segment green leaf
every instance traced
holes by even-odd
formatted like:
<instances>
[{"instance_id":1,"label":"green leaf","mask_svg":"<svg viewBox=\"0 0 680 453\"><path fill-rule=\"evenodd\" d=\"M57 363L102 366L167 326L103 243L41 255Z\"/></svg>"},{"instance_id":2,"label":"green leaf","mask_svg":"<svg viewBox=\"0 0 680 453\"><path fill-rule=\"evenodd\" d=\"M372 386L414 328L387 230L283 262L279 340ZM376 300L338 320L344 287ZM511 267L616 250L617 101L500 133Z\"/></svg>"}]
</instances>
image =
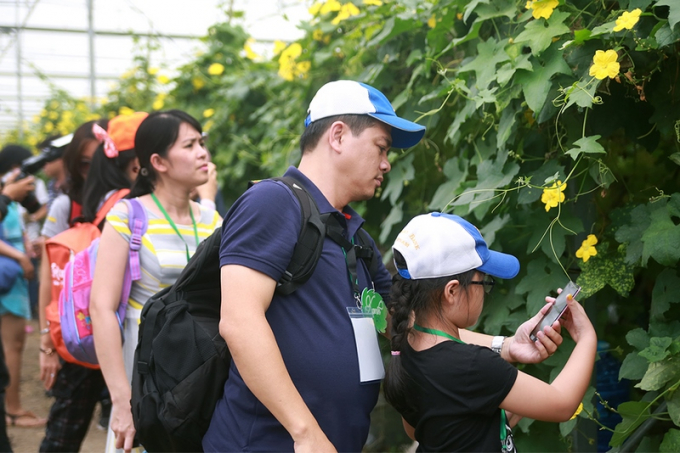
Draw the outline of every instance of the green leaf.
<instances>
[{"instance_id":1,"label":"green leaf","mask_svg":"<svg viewBox=\"0 0 680 453\"><path fill-rule=\"evenodd\" d=\"M496 80L496 64L507 61L511 58L505 53L504 47L508 44L506 40L496 42L492 37L487 40L480 42L477 46L477 57L459 69L459 73L474 71L476 76L476 85L480 90L487 88L490 83Z\"/></svg>"},{"instance_id":2,"label":"green leaf","mask_svg":"<svg viewBox=\"0 0 680 453\"><path fill-rule=\"evenodd\" d=\"M597 142L601 137L600 135L591 136L583 137L573 143L574 147L566 152L572 159L576 160L580 154L606 154L606 152L602 146Z\"/></svg>"},{"instance_id":3,"label":"green leaf","mask_svg":"<svg viewBox=\"0 0 680 453\"><path fill-rule=\"evenodd\" d=\"M634 274L634 267L626 263L625 258L622 252L617 251L613 254L607 254L597 255L591 258L586 262L579 263L582 271L576 282L582 287L581 297L585 298L589 297L599 291L607 284L615 290L622 296L626 297L635 285Z\"/></svg>"},{"instance_id":4,"label":"green leaf","mask_svg":"<svg viewBox=\"0 0 680 453\"><path fill-rule=\"evenodd\" d=\"M562 437L567 437L573 430L576 426L578 422L578 416L577 418L563 422L559 423L560 435L561 433Z\"/></svg>"},{"instance_id":5,"label":"green leaf","mask_svg":"<svg viewBox=\"0 0 680 453\"><path fill-rule=\"evenodd\" d=\"M576 45L580 45L584 43L585 41L589 40L592 34L591 30L586 29L583 29L579 30L575 30L574 33L574 42Z\"/></svg>"},{"instance_id":6,"label":"green leaf","mask_svg":"<svg viewBox=\"0 0 680 453\"><path fill-rule=\"evenodd\" d=\"M614 28L616 24L615 21L612 21L593 28L592 32L590 36L592 38L599 36L606 33L612 33Z\"/></svg>"},{"instance_id":7,"label":"green leaf","mask_svg":"<svg viewBox=\"0 0 680 453\"><path fill-rule=\"evenodd\" d=\"M478 16L478 20L486 20L501 17L506 17L512 19L515 15L517 10L514 2L508 1L495 0L492 2L482 2L475 10L475 12Z\"/></svg>"},{"instance_id":8,"label":"green leaf","mask_svg":"<svg viewBox=\"0 0 680 453\"><path fill-rule=\"evenodd\" d=\"M444 210L456 195L457 191L461 184L466 178L468 173L468 168L467 163L457 157L453 157L447 161L443 168L443 172L449 180L440 185L435 193L433 198L428 207L431 210Z\"/></svg>"},{"instance_id":9,"label":"green leaf","mask_svg":"<svg viewBox=\"0 0 680 453\"><path fill-rule=\"evenodd\" d=\"M670 45L674 43L680 39L680 28L672 29L670 25L666 23L656 31L656 32L653 36L656 43L659 48Z\"/></svg>"},{"instance_id":10,"label":"green leaf","mask_svg":"<svg viewBox=\"0 0 680 453\"><path fill-rule=\"evenodd\" d=\"M676 0L658 0L655 5L655 7L662 6L668 6L669 10L668 21L671 28L675 28L676 24L680 22L680 3Z\"/></svg>"},{"instance_id":11,"label":"green leaf","mask_svg":"<svg viewBox=\"0 0 680 453\"><path fill-rule=\"evenodd\" d=\"M673 422L678 426L680 426L680 391L674 390L670 398L667 398L667 402L669 414ZM680 451L679 449L675 451Z\"/></svg>"},{"instance_id":12,"label":"green leaf","mask_svg":"<svg viewBox=\"0 0 680 453\"><path fill-rule=\"evenodd\" d=\"M380 33L368 42L367 47L371 47L378 46L405 32L412 30L421 26L418 21L410 20L404 20L396 16L394 16L387 19L384 23Z\"/></svg>"},{"instance_id":13,"label":"green leaf","mask_svg":"<svg viewBox=\"0 0 680 453\"><path fill-rule=\"evenodd\" d=\"M477 174L478 180L476 186L470 190L466 190L452 205L457 206L468 205L472 209L481 203L491 199L498 194L495 189L504 187L511 183L514 177L519 170L519 165L514 162L507 162L508 154L498 154L496 160L489 159L485 159L477 166Z\"/></svg>"},{"instance_id":14,"label":"green leaf","mask_svg":"<svg viewBox=\"0 0 680 453\"><path fill-rule=\"evenodd\" d=\"M535 59L532 63L533 71L518 70L514 81L522 86L523 91L527 104L534 112L539 113L542 109L551 88L552 84L551 78L556 74L571 74L572 72L570 68L563 59L563 53L552 46L539 59Z\"/></svg>"},{"instance_id":15,"label":"green leaf","mask_svg":"<svg viewBox=\"0 0 680 453\"><path fill-rule=\"evenodd\" d=\"M528 23L525 28L513 41L517 43L528 43L534 56L538 56L552 44L554 37L560 36L570 31L568 26L563 23L570 15L568 12L555 11L547 21L539 20L535 20Z\"/></svg>"},{"instance_id":16,"label":"green leaf","mask_svg":"<svg viewBox=\"0 0 680 453\"><path fill-rule=\"evenodd\" d=\"M546 257L541 257L530 262L527 266L527 274L519 283L515 289L516 294L527 294L527 314L532 316L537 313L545 304L545 297L556 292L557 287L564 287L567 278L558 265L550 261Z\"/></svg>"},{"instance_id":17,"label":"green leaf","mask_svg":"<svg viewBox=\"0 0 680 453\"><path fill-rule=\"evenodd\" d=\"M411 153L396 163L388 175L388 182L381 196L381 200L389 199L391 205L395 205L399 198L406 183L414 179L415 173L413 162L415 154Z\"/></svg>"},{"instance_id":18,"label":"green leaf","mask_svg":"<svg viewBox=\"0 0 680 453\"><path fill-rule=\"evenodd\" d=\"M652 391L661 389L667 383L672 380L676 380L680 375L680 367L677 359L671 359L666 361L650 363L648 368L641 382L634 386L646 391Z\"/></svg>"},{"instance_id":19,"label":"green leaf","mask_svg":"<svg viewBox=\"0 0 680 453\"><path fill-rule=\"evenodd\" d=\"M505 149L505 145L515 129L515 120L517 112L514 107L510 107L503 109L498 125L497 140L497 148L500 152Z\"/></svg>"},{"instance_id":20,"label":"green leaf","mask_svg":"<svg viewBox=\"0 0 680 453\"><path fill-rule=\"evenodd\" d=\"M639 352L640 356L647 359L648 361L652 363L661 361L670 355L668 348L672 344L672 339L668 337L653 337L650 339L650 343L648 347Z\"/></svg>"},{"instance_id":21,"label":"green leaf","mask_svg":"<svg viewBox=\"0 0 680 453\"><path fill-rule=\"evenodd\" d=\"M613 447L620 446L631 433L641 424L650 417L649 403L636 401L621 403L617 409L623 420L616 427L609 445Z\"/></svg>"},{"instance_id":22,"label":"green leaf","mask_svg":"<svg viewBox=\"0 0 680 453\"><path fill-rule=\"evenodd\" d=\"M619 227L615 234L616 240L621 243L627 244L626 251L626 258L625 260L627 264L637 264L642 257L643 245L641 238L644 232L649 226L651 222L648 210L646 205L639 205L632 210L629 215L630 222Z\"/></svg>"},{"instance_id":23,"label":"green leaf","mask_svg":"<svg viewBox=\"0 0 680 453\"><path fill-rule=\"evenodd\" d=\"M641 328L637 328L630 331L626 334L626 339L629 344L634 347L639 351L644 349L648 347L650 342L649 337L646 331Z\"/></svg>"},{"instance_id":24,"label":"green leaf","mask_svg":"<svg viewBox=\"0 0 680 453\"><path fill-rule=\"evenodd\" d=\"M655 318L663 318L663 314L669 309L671 303L676 303L680 301L680 279L677 275L675 270L666 267L657 277L652 293L652 302L650 310L650 317Z\"/></svg>"},{"instance_id":25,"label":"green leaf","mask_svg":"<svg viewBox=\"0 0 680 453\"><path fill-rule=\"evenodd\" d=\"M680 165L680 152L678 152L671 154L669 157L669 159L675 163L675 164Z\"/></svg>"},{"instance_id":26,"label":"green leaf","mask_svg":"<svg viewBox=\"0 0 680 453\"><path fill-rule=\"evenodd\" d=\"M499 216L495 217L492 221L486 223L484 227L480 231L488 246L491 247L494 243L496 234L501 228L507 224L510 219L509 214L504 216ZM494 250L498 250L497 246Z\"/></svg>"},{"instance_id":27,"label":"green leaf","mask_svg":"<svg viewBox=\"0 0 680 453\"><path fill-rule=\"evenodd\" d=\"M643 378L649 366L649 362L644 358L639 356L638 353L634 352L627 355L623 362L619 371L619 379L639 380Z\"/></svg>"},{"instance_id":28,"label":"green leaf","mask_svg":"<svg viewBox=\"0 0 680 453\"><path fill-rule=\"evenodd\" d=\"M680 194L674 194L670 201L666 203L666 200L650 203L650 225L642 236L643 247L642 260L643 265L646 265L648 258L652 257L659 263L666 266L674 266L680 258L680 225L676 225L671 217L680 218L680 213L674 205L680 204Z\"/></svg>"},{"instance_id":29,"label":"green leaf","mask_svg":"<svg viewBox=\"0 0 680 453\"><path fill-rule=\"evenodd\" d=\"M532 181L544 181L549 177L558 174L558 179L564 180L565 176L564 166L559 165L558 159L551 159L542 163L542 165L534 172L528 175ZM540 199L543 189L541 188L533 188L523 188L520 192L518 198L518 204L525 204L532 203Z\"/></svg>"},{"instance_id":30,"label":"green leaf","mask_svg":"<svg viewBox=\"0 0 680 453\"><path fill-rule=\"evenodd\" d=\"M680 430L674 429L670 429L664 436L663 440L658 448L661 453L676 453L680 451Z\"/></svg>"},{"instance_id":31,"label":"green leaf","mask_svg":"<svg viewBox=\"0 0 680 453\"><path fill-rule=\"evenodd\" d=\"M392 229L394 225L399 224L403 219L403 200L399 204L393 205L393 206L389 214L381 224L381 231L379 239L381 243L385 244L387 241Z\"/></svg>"},{"instance_id":32,"label":"green leaf","mask_svg":"<svg viewBox=\"0 0 680 453\"><path fill-rule=\"evenodd\" d=\"M463 22L467 23L467 21L470 16L478 5L483 4L488 4L490 0L473 0L469 2L465 8L463 15Z\"/></svg>"},{"instance_id":33,"label":"green leaf","mask_svg":"<svg viewBox=\"0 0 680 453\"><path fill-rule=\"evenodd\" d=\"M588 108L592 107L595 93L599 84L595 83L591 80L585 80L581 79L580 81L574 83L572 86L565 90L567 95L565 108L567 108L574 104L583 108Z\"/></svg>"}]
</instances>

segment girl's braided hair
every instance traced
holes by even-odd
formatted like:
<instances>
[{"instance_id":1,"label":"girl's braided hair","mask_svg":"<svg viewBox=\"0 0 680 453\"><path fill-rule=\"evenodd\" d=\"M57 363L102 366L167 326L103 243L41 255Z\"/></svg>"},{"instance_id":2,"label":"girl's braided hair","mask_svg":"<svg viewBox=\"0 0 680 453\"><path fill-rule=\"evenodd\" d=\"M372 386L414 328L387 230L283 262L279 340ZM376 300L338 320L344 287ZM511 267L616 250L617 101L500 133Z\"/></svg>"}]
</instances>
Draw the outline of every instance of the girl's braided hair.
<instances>
[{"instance_id":1,"label":"girl's braided hair","mask_svg":"<svg viewBox=\"0 0 680 453\"><path fill-rule=\"evenodd\" d=\"M427 279L405 279L397 273L393 278L388 308L391 316L391 351L403 351L406 347L413 323L433 313L437 316L441 316L441 300L446 284L452 280L458 280L461 287L466 291L477 270L473 269L458 275ZM400 355L393 355L388 364L383 387L387 401L402 414L407 411L415 409L415 404L406 391L406 381L410 378L403 366ZM394 260L398 269L407 269L406 263L403 257L398 251L394 250Z\"/></svg>"}]
</instances>

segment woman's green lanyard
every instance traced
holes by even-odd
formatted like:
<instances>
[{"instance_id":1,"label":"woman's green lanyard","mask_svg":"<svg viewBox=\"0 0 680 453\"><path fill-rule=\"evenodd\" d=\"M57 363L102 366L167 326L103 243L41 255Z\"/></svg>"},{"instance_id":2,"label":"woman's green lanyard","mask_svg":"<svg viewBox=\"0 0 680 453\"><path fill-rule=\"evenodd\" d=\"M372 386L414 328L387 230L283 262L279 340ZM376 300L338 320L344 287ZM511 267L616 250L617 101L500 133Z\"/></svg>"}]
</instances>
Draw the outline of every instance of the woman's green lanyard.
<instances>
[{"instance_id":1,"label":"woman's green lanyard","mask_svg":"<svg viewBox=\"0 0 680 453\"><path fill-rule=\"evenodd\" d=\"M413 324L413 328L417 331L437 336L443 337L462 344L467 344L460 339L453 336L443 331L435 329L426 328L421 326L417 324ZM502 445L504 445L507 437L506 420L506 415L505 410L501 409L500 434Z\"/></svg>"},{"instance_id":2,"label":"woman's green lanyard","mask_svg":"<svg viewBox=\"0 0 680 453\"><path fill-rule=\"evenodd\" d=\"M151 197L157 206L171 226L176 233L185 244L186 250L187 261L191 260L190 259L190 255L188 245L179 231L176 225L170 217L157 198L154 193L151 193ZM199 242L197 230L197 226L196 222L194 218L193 211L190 205L190 216L192 221L196 245L198 248Z\"/></svg>"}]
</instances>

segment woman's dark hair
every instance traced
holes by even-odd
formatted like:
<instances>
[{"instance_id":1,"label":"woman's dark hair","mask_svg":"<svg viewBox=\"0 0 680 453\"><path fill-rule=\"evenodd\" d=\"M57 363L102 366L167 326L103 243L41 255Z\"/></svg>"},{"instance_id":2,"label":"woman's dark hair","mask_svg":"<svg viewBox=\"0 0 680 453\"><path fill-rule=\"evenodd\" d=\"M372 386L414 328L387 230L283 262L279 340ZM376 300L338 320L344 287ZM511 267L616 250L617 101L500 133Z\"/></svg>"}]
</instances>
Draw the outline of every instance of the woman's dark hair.
<instances>
[{"instance_id":1,"label":"woman's dark hair","mask_svg":"<svg viewBox=\"0 0 680 453\"><path fill-rule=\"evenodd\" d=\"M368 115L350 114L344 115L336 115L314 121L306 127L300 139L300 146L302 154L313 150L317 145L321 137L335 121L341 121L347 124L353 136L358 136L366 129L380 123L380 121Z\"/></svg>"},{"instance_id":2,"label":"woman's dark hair","mask_svg":"<svg viewBox=\"0 0 680 453\"><path fill-rule=\"evenodd\" d=\"M71 200L76 202L82 204L82 195L85 179L81 173L82 164L81 159L83 150L88 144L88 142L97 140L92 131L93 124L97 124L107 131L108 119L101 119L96 121L90 121L83 124L77 128L70 143L64 152L63 157L64 167L67 173L67 179L66 192Z\"/></svg>"},{"instance_id":3,"label":"woman's dark hair","mask_svg":"<svg viewBox=\"0 0 680 453\"><path fill-rule=\"evenodd\" d=\"M458 275L426 279L405 279L398 274L394 274L388 306L391 316L391 351L404 351L412 330L411 325L415 316L415 323L431 314L441 317L441 299L447 283L452 280L458 280L460 287L467 291L477 271L473 269ZM387 401L401 413L413 408L406 391L406 381L409 377L402 364L400 355L393 355L388 364L383 387ZM402 255L394 249L394 260L398 269L407 269L406 263Z\"/></svg>"},{"instance_id":4,"label":"woman's dark hair","mask_svg":"<svg viewBox=\"0 0 680 453\"><path fill-rule=\"evenodd\" d=\"M89 172L84 184L82 202L82 216L85 221L91 222L95 219L99 206L108 192L131 187L132 182L127 175L126 170L130 162L136 158L134 150L128 150L119 152L118 156L114 158L109 158L105 155L103 145L100 145L94 153Z\"/></svg>"},{"instance_id":5,"label":"woman's dark hair","mask_svg":"<svg viewBox=\"0 0 680 453\"><path fill-rule=\"evenodd\" d=\"M151 193L154 189L157 175L150 161L152 155L157 154L164 158L169 150L177 140L181 124L186 123L202 134L202 128L199 122L186 112L179 110L169 110L151 113L140 125L135 136L135 150L140 166L140 171L132 187L130 197L137 197Z\"/></svg>"}]
</instances>

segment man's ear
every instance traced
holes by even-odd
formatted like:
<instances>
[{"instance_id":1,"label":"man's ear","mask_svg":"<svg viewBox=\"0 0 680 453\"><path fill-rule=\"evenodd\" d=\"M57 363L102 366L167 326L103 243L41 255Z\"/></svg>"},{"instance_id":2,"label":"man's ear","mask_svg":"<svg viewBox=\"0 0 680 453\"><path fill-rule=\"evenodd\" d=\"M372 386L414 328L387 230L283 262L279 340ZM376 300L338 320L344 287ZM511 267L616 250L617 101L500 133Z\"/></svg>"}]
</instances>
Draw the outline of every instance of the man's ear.
<instances>
[{"instance_id":1,"label":"man's ear","mask_svg":"<svg viewBox=\"0 0 680 453\"><path fill-rule=\"evenodd\" d=\"M330 146L334 151L338 152L342 152L342 145L349 128L344 122L340 121L336 121L332 123L328 130L328 141Z\"/></svg>"}]
</instances>

